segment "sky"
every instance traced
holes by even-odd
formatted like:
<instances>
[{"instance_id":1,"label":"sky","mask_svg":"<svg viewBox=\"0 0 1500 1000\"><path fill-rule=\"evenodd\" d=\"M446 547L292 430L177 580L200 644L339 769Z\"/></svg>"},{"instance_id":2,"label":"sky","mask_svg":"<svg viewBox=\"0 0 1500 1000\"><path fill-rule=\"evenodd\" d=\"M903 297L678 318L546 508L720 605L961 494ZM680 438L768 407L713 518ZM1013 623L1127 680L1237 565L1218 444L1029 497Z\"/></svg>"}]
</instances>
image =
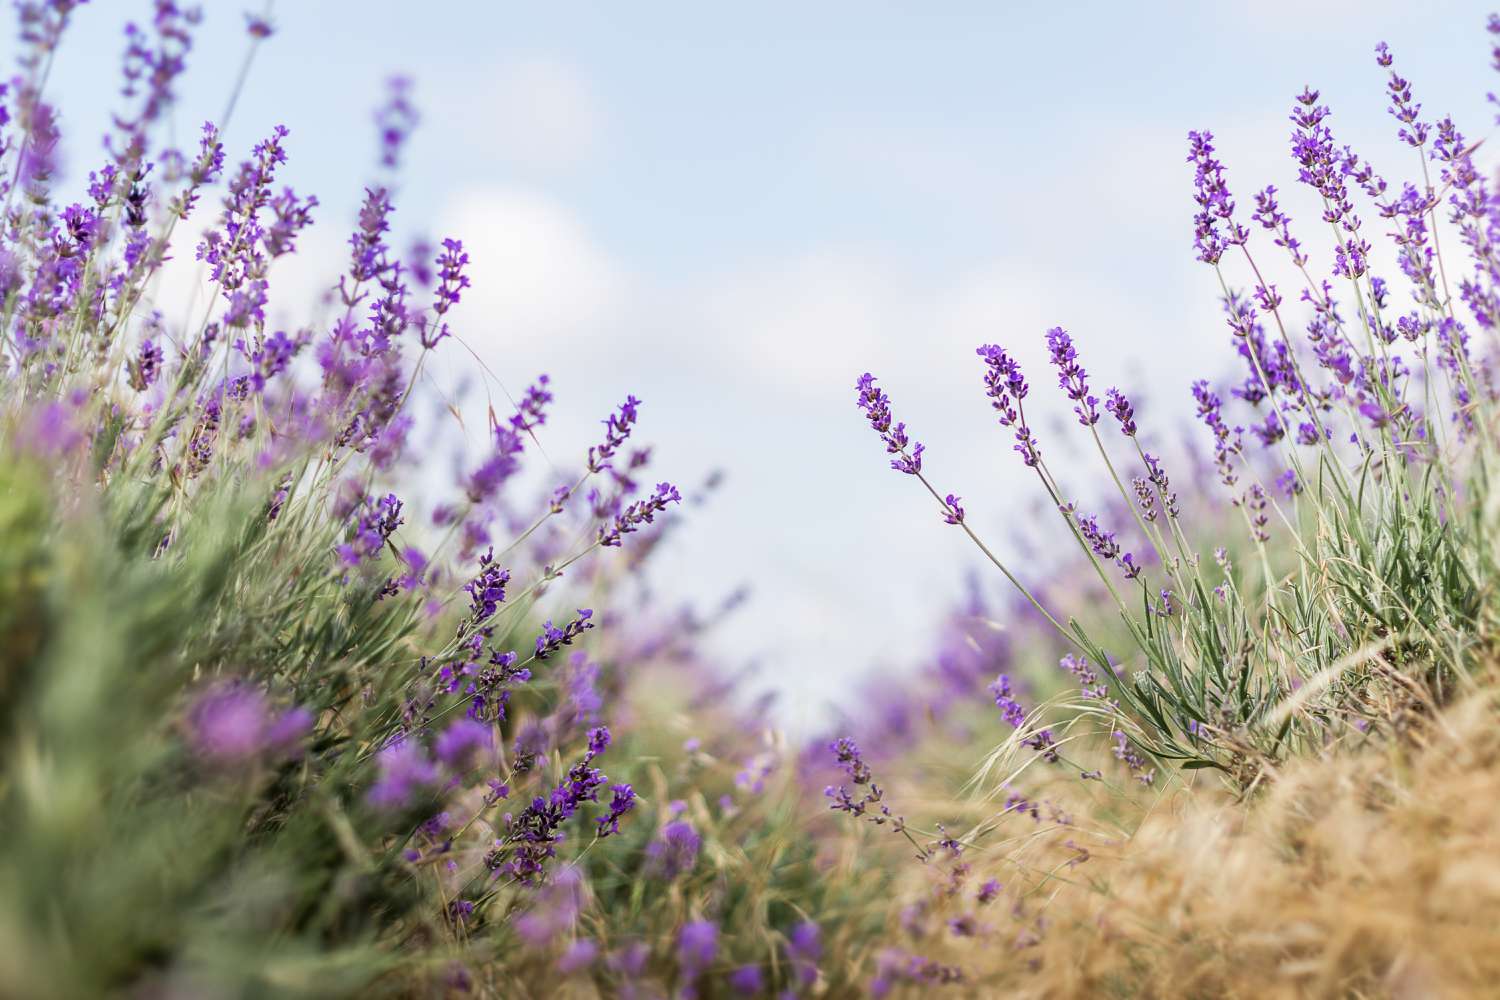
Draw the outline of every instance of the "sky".
<instances>
[{"instance_id":1,"label":"sky","mask_svg":"<svg viewBox=\"0 0 1500 1000\"><path fill-rule=\"evenodd\" d=\"M961 494L971 523L1025 573L1048 544L1033 485L986 407L975 346L1000 342L1027 364L1049 454L1066 455L1063 405L1045 370L1044 330L1069 328L1097 385L1128 388L1148 436L1168 451L1191 415L1190 381L1227 373L1231 357L1212 270L1193 260L1187 130L1212 128L1240 204L1267 182L1283 190L1294 219L1311 219L1286 150L1290 100L1306 83L1321 89L1336 131L1393 180L1416 175L1416 153L1398 144L1372 47L1386 39L1428 113L1452 113L1472 139L1488 136L1493 116L1484 6L1462 2L1012 3L519 4L285 0L269 12L277 33L259 49L224 138L233 159L280 122L290 129L285 180L323 203L292 273L273 275L273 296L291 314L337 271L364 184L394 183L398 238L458 236L471 254L474 285L454 317L465 350L450 350L433 378L454 391L484 362L498 407L541 371L550 374L559 402L540 436L546 462L571 469L627 392L643 399L638 434L655 445L655 470L691 494L717 468L723 486L690 509L655 570L662 598L707 607L744 584L752 600L705 640L729 668L753 665L754 683L780 691L787 725L813 721L868 669L919 667L978 556L912 479L896 474L854 403L854 378L870 370L892 396L894 411L928 447L925 467L940 490ZM141 0L98 1L78 11L48 87L64 109L65 155L76 172L93 164L114 93L124 20L150 17ZM247 45L241 5L210 0L171 124L186 141L204 119L219 119ZM392 72L410 75L422 117L395 181L376 172L372 113ZM1080 463L1065 470L1080 498L1100 485Z\"/></svg>"}]
</instances>

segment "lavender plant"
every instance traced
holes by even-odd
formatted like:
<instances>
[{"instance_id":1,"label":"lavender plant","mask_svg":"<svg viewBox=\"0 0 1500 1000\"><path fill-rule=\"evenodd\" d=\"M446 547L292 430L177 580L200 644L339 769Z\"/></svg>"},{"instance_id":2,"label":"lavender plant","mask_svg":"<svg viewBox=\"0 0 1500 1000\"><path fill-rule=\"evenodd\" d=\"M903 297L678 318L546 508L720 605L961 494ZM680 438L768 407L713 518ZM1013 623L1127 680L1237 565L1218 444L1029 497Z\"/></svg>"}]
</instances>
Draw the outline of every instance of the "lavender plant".
<instances>
[{"instance_id":1,"label":"lavender plant","mask_svg":"<svg viewBox=\"0 0 1500 1000\"><path fill-rule=\"evenodd\" d=\"M1071 335L1059 327L1045 332L1050 364L1124 521L1108 524L1077 504L1077 470L1052 466L1026 413L1031 386L1012 353L997 344L979 347L983 390L1020 459L1097 576L1118 616L1123 645L1044 605L979 536L953 497L929 485L921 444L913 444L869 373L857 380L857 399L899 470L926 485L944 522L959 526L1076 654L1102 666L1110 696L1076 700L1068 708L1097 717L1133 768L1142 754L1163 765L1220 770L1246 788L1290 756L1321 749L1352 726L1395 725L1410 711L1429 713L1454 698L1486 654L1495 608L1487 582L1495 571L1488 511L1495 394L1488 371L1494 338L1494 200L1469 144L1451 119L1425 120L1408 81L1391 71L1387 88L1400 142L1412 149L1419 178L1396 191L1332 132L1331 112L1309 88L1292 101L1290 148L1298 182L1315 191L1332 244L1331 262L1320 275L1271 185L1258 192L1249 218L1238 208L1210 131L1189 132L1187 161L1193 166L1194 246L1222 293L1232 344L1248 374L1228 391L1243 417L1205 379L1191 387L1226 498L1242 519L1256 576L1242 575L1227 557L1208 562L1209 547L1226 547L1180 505L1160 456L1147 452L1130 398L1111 386L1102 404ZM1359 198L1392 227L1388 237L1400 275L1380 275ZM1300 289L1301 317L1268 276L1278 262ZM1046 730L1026 730L1015 744L1055 758ZM1390 70L1394 56L1382 42L1375 61ZM1406 284L1410 309L1398 305L1397 285Z\"/></svg>"},{"instance_id":2,"label":"lavender plant","mask_svg":"<svg viewBox=\"0 0 1500 1000\"><path fill-rule=\"evenodd\" d=\"M56 156L64 119L46 92L51 62L85 3L21 3L17 78L0 87L0 549L0 789L1 993L8 995L520 995L558 977L620 995L749 981L770 987L818 978L816 849L784 834L798 800L790 774L739 717L718 726L732 736L689 755L652 744L654 702L630 697L619 668L662 664L688 629L648 608L605 608L656 541L683 494L669 482L639 491L650 450L634 446L640 401L629 395L565 482L547 488L527 521L519 474L555 399L552 380L541 374L507 413L492 414L487 447L434 508L411 503L413 403L428 357L464 338L471 258L456 235L411 257L392 246L390 185L367 186L327 320L283 327L276 285L321 206L280 179L297 138L279 126L243 152L221 139L256 52L275 32L262 17L248 20L245 61L220 121L204 124L192 149L171 147L164 127L203 12L164 0L125 35L124 84L100 161L86 179L66 176ZM412 83L397 79L376 116L379 177L394 171L418 119ZM195 259L211 293L183 323L162 299L162 268L171 257ZM732 775L761 757L754 787L737 788ZM712 689L701 671L678 689Z\"/></svg>"}]
</instances>

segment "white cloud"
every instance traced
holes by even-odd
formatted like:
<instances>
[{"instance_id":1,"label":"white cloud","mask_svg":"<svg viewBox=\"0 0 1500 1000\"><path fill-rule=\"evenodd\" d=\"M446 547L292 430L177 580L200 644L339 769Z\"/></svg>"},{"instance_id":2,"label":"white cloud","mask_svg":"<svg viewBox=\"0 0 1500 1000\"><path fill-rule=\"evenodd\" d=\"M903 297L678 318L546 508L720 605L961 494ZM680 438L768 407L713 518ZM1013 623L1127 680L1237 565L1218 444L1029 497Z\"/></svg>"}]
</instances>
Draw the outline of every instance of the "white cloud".
<instances>
[{"instance_id":1,"label":"white cloud","mask_svg":"<svg viewBox=\"0 0 1500 1000\"><path fill-rule=\"evenodd\" d=\"M589 83L575 67L547 57L530 57L506 64L488 85L481 85L461 113L464 132L478 136L489 154L530 171L549 173L569 170L586 162L596 151L601 140L602 118L599 102Z\"/></svg>"},{"instance_id":2,"label":"white cloud","mask_svg":"<svg viewBox=\"0 0 1500 1000\"><path fill-rule=\"evenodd\" d=\"M475 344L508 349L524 344L546 343L550 351L566 350L569 344L601 331L618 308L627 286L619 266L596 241L583 220L568 206L534 191L499 188L475 191L459 197L444 214L443 232L455 232L472 258L469 272L474 286L465 295L457 321Z\"/></svg>"}]
</instances>

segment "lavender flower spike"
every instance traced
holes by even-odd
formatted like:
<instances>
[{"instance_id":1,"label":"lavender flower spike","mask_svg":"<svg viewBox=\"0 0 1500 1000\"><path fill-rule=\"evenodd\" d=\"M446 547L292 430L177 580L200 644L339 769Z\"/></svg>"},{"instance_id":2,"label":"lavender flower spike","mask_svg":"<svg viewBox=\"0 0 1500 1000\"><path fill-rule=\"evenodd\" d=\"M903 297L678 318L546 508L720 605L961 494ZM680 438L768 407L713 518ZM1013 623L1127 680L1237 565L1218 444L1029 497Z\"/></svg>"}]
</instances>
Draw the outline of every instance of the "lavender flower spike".
<instances>
[{"instance_id":1,"label":"lavender flower spike","mask_svg":"<svg viewBox=\"0 0 1500 1000\"><path fill-rule=\"evenodd\" d=\"M1213 134L1205 129L1201 132L1191 131L1188 135L1190 150L1187 161L1195 165L1195 201L1200 209L1195 215L1195 246L1198 250L1200 262L1216 265L1228 247L1243 244L1248 240L1248 231L1233 220L1235 206L1225 181L1222 164L1214 157Z\"/></svg>"},{"instance_id":2,"label":"lavender flower spike","mask_svg":"<svg viewBox=\"0 0 1500 1000\"><path fill-rule=\"evenodd\" d=\"M892 468L900 472L913 475L920 474L922 454L925 448L920 442L912 443L906 433L904 423L898 421L893 428L888 395L874 385L876 378L868 372L860 376L856 384L858 406L865 411L872 427L881 437L889 454L899 456L891 461Z\"/></svg>"},{"instance_id":3,"label":"lavender flower spike","mask_svg":"<svg viewBox=\"0 0 1500 1000\"><path fill-rule=\"evenodd\" d=\"M1076 405L1074 409L1082 426L1089 427L1098 423L1098 398L1089 394L1086 371L1079 362L1077 352L1067 332L1060 326L1047 331L1046 335L1051 363L1058 369L1059 385Z\"/></svg>"},{"instance_id":4,"label":"lavender flower spike","mask_svg":"<svg viewBox=\"0 0 1500 1000\"><path fill-rule=\"evenodd\" d=\"M1107 392L1106 410L1118 421L1122 434L1128 437L1134 437L1137 432L1137 426L1134 420L1134 409L1127 397L1116 388L1111 387Z\"/></svg>"},{"instance_id":5,"label":"lavender flower spike","mask_svg":"<svg viewBox=\"0 0 1500 1000\"><path fill-rule=\"evenodd\" d=\"M1026 423L1021 404L1028 392L1029 388L1016 361L997 345L981 345L975 352L986 361L986 370L984 378L986 395L991 399L992 408L998 413L1000 426L1015 427L1015 450L1020 453L1026 466L1035 467L1040 463L1040 453L1035 438Z\"/></svg>"}]
</instances>

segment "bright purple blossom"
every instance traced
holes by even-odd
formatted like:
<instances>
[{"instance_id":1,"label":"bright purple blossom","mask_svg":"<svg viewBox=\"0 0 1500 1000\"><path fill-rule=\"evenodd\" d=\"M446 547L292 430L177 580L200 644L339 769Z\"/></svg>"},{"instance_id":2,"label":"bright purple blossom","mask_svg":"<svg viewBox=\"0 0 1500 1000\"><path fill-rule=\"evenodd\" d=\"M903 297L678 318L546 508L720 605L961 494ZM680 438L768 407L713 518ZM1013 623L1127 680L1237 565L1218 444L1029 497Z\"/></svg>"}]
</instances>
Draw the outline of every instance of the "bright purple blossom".
<instances>
[{"instance_id":1,"label":"bright purple blossom","mask_svg":"<svg viewBox=\"0 0 1500 1000\"><path fill-rule=\"evenodd\" d=\"M925 446L919 442L912 443L907 436L904 423L896 423L893 428L889 397L873 383L877 380L869 373L865 373L856 381L857 405L865 411L871 426L885 443L887 453L898 456L891 461L892 468L903 473L915 475L921 472L922 455Z\"/></svg>"},{"instance_id":2,"label":"bright purple blossom","mask_svg":"<svg viewBox=\"0 0 1500 1000\"><path fill-rule=\"evenodd\" d=\"M1048 345L1050 361L1058 371L1059 386L1075 404L1074 410L1082 426L1091 427L1099 421L1097 405L1100 401L1089 393L1086 370L1082 367L1070 337L1062 327L1056 327L1047 331L1046 337Z\"/></svg>"},{"instance_id":3,"label":"bright purple blossom","mask_svg":"<svg viewBox=\"0 0 1500 1000\"><path fill-rule=\"evenodd\" d=\"M1136 436L1137 426L1134 421L1134 409L1127 397L1116 388L1112 387L1106 393L1106 410L1116 419L1120 426L1122 434L1131 437Z\"/></svg>"},{"instance_id":4,"label":"bright purple blossom","mask_svg":"<svg viewBox=\"0 0 1500 1000\"><path fill-rule=\"evenodd\" d=\"M1006 351L996 345L981 345L975 352L986 361L984 380L986 395L990 398L992 407L999 415L999 423L1006 427L1014 427L1015 448L1027 466L1036 467L1040 461L1040 452L1035 438L1025 420L1023 401L1029 389L1018 364Z\"/></svg>"},{"instance_id":5,"label":"bright purple blossom","mask_svg":"<svg viewBox=\"0 0 1500 1000\"><path fill-rule=\"evenodd\" d=\"M655 515L664 511L668 503L680 503L682 498L679 490L669 482L658 483L653 494L628 506L609 523L598 528L598 544L605 547L620 546L623 535L637 531L642 525L654 523Z\"/></svg>"},{"instance_id":6,"label":"bright purple blossom","mask_svg":"<svg viewBox=\"0 0 1500 1000\"><path fill-rule=\"evenodd\" d=\"M636 793L631 785L622 783L611 786L612 798L607 814L596 819L598 828L597 835L602 838L619 833L619 820L636 806L637 798Z\"/></svg>"}]
</instances>

